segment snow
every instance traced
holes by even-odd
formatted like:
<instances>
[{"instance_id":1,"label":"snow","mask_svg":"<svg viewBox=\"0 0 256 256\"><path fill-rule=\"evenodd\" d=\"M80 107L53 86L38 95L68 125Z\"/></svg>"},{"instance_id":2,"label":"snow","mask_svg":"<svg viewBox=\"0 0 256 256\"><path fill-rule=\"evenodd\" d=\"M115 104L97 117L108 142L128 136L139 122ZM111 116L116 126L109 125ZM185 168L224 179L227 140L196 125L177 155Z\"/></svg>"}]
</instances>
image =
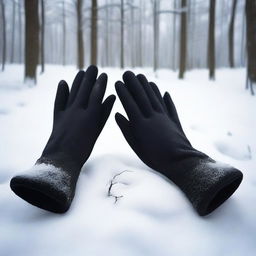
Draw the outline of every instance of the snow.
<instances>
[{"instance_id":1,"label":"snow","mask_svg":"<svg viewBox=\"0 0 256 256\"><path fill-rule=\"evenodd\" d=\"M39 183L43 183L49 185L46 187L57 190L60 194L61 193L68 195L70 194L70 187L68 186L71 182L71 178L69 174L63 171L62 169L50 164L46 164L42 163L43 164L37 164L33 166L28 170L24 171L24 173L19 173L19 177L26 180L31 180L31 177L33 177L33 182L38 184Z\"/></svg>"},{"instance_id":2,"label":"snow","mask_svg":"<svg viewBox=\"0 0 256 256\"><path fill-rule=\"evenodd\" d=\"M248 91L244 90L245 76L245 69L218 69L216 81L208 81L208 70L195 70L187 73L185 80L177 80L177 73L166 70L159 70L156 77L150 68L133 70L137 73L142 72L159 86L162 92L169 91L176 105L184 129L193 146L208 154L214 159L234 166L244 172L244 181L232 197L211 214L205 217L199 217L181 191L166 179L143 164L127 144L114 120L114 112L124 112L118 99L110 117L94 148L92 155L83 168L77 186L76 195L69 211L62 215L51 213L32 206L19 198L10 190L9 181L14 174L21 173L31 168L42 152L51 130L53 104L58 81L64 78L70 86L77 70L71 66L66 67L47 65L45 73L38 76L38 85L31 88L23 84L23 67L18 65L8 65L5 72L0 74L0 255L39 256L49 255L60 256L73 255L152 256L187 255L206 256L227 255L238 256L243 255L250 256L256 254L256 154L256 141L255 137L256 123L255 111L256 107L256 98L249 95ZM112 68L100 68L100 72L106 72L109 76L107 94L114 93L114 82L121 79L123 70ZM115 176L111 192L113 196L108 196L108 189Z\"/></svg>"}]
</instances>

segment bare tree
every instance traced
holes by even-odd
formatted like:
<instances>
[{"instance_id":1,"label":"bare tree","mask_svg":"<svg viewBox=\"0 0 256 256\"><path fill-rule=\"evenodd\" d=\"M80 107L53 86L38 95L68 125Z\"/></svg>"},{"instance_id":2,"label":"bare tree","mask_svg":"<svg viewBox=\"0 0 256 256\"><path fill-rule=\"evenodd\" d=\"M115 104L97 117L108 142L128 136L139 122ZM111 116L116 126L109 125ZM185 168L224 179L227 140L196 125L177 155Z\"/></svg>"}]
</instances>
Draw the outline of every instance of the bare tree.
<instances>
[{"instance_id":1,"label":"bare tree","mask_svg":"<svg viewBox=\"0 0 256 256\"><path fill-rule=\"evenodd\" d=\"M107 8L109 7L105 8L105 52L104 50L105 56L105 60L104 64L107 66L109 66L109 8ZM106 5L108 5L108 0L106 0Z\"/></svg>"},{"instance_id":2,"label":"bare tree","mask_svg":"<svg viewBox=\"0 0 256 256\"><path fill-rule=\"evenodd\" d=\"M121 0L120 13L120 36L121 34L120 43L120 68L124 69L124 0Z\"/></svg>"},{"instance_id":3,"label":"bare tree","mask_svg":"<svg viewBox=\"0 0 256 256\"><path fill-rule=\"evenodd\" d=\"M83 36L83 21L82 12L83 4L83 0L76 0L76 7L77 25L77 67L78 69L82 69L84 66L84 53Z\"/></svg>"},{"instance_id":4,"label":"bare tree","mask_svg":"<svg viewBox=\"0 0 256 256\"><path fill-rule=\"evenodd\" d=\"M185 12L184 11L181 15L181 20L180 39L180 51L179 74L179 79L183 79L184 78L184 74L186 70L186 66L187 44L187 13ZM187 2L186 0L182 0L181 4L181 8L185 8L187 6Z\"/></svg>"},{"instance_id":5,"label":"bare tree","mask_svg":"<svg viewBox=\"0 0 256 256\"><path fill-rule=\"evenodd\" d=\"M1 9L2 19L2 70L3 72L5 68L6 54L6 25L5 8L4 1L2 0L0 0Z\"/></svg>"},{"instance_id":6,"label":"bare tree","mask_svg":"<svg viewBox=\"0 0 256 256\"><path fill-rule=\"evenodd\" d=\"M159 8L159 1L157 0L153 0L153 35L154 49L153 66L153 70L155 71L158 69L159 53L158 54L159 46L159 12L158 14Z\"/></svg>"},{"instance_id":7,"label":"bare tree","mask_svg":"<svg viewBox=\"0 0 256 256\"><path fill-rule=\"evenodd\" d=\"M19 63L22 63L22 45L23 47L22 38L22 13L21 8L22 10L21 3L20 1L18 4L18 18L19 26L18 24L19 30Z\"/></svg>"},{"instance_id":8,"label":"bare tree","mask_svg":"<svg viewBox=\"0 0 256 256\"><path fill-rule=\"evenodd\" d=\"M38 62L39 48L39 25L38 4L38 0L28 1L30 0L25 0L25 80L29 79L30 80L34 81L35 84L36 80L36 70Z\"/></svg>"},{"instance_id":9,"label":"bare tree","mask_svg":"<svg viewBox=\"0 0 256 256\"><path fill-rule=\"evenodd\" d=\"M254 95L253 84L255 84L256 82L256 5L255 1L247 0L246 1L246 32L247 44L246 42L247 48L247 79L246 88L250 88L251 94Z\"/></svg>"},{"instance_id":10,"label":"bare tree","mask_svg":"<svg viewBox=\"0 0 256 256\"><path fill-rule=\"evenodd\" d=\"M139 39L138 44L138 66L141 67L143 66L143 62L142 49L143 47L142 42L143 24L143 19L142 14L144 9L142 4L142 0L140 0L139 17L139 27L138 34L139 32L138 39Z\"/></svg>"},{"instance_id":11,"label":"bare tree","mask_svg":"<svg viewBox=\"0 0 256 256\"><path fill-rule=\"evenodd\" d=\"M10 62L13 63L14 61L14 54L15 46L14 48L15 44L15 28L16 12L16 4L15 0L13 0L12 3L12 30L11 43L11 47Z\"/></svg>"},{"instance_id":12,"label":"bare tree","mask_svg":"<svg viewBox=\"0 0 256 256\"><path fill-rule=\"evenodd\" d=\"M172 65L174 72L176 69L176 15L173 15L173 24L172 41ZM173 9L175 10L177 6L177 1L175 0L173 2Z\"/></svg>"},{"instance_id":13,"label":"bare tree","mask_svg":"<svg viewBox=\"0 0 256 256\"><path fill-rule=\"evenodd\" d=\"M209 15L209 21L208 40L208 59L209 77L212 80L216 79L215 78L215 12L216 0L210 0Z\"/></svg>"},{"instance_id":14,"label":"bare tree","mask_svg":"<svg viewBox=\"0 0 256 256\"><path fill-rule=\"evenodd\" d=\"M245 18L245 11L243 11L242 16L242 26L241 43L240 58L240 64L241 66L245 66L245 51L246 53L245 47L246 49L245 42L245 37L246 31L245 33L246 28L245 30L246 25Z\"/></svg>"},{"instance_id":15,"label":"bare tree","mask_svg":"<svg viewBox=\"0 0 256 256\"><path fill-rule=\"evenodd\" d=\"M131 55L130 53L131 57L131 66L134 67L135 67L135 61L136 63L135 58L136 50L134 42L135 41L134 34L134 11L133 0L131 0L129 1L130 9L130 39Z\"/></svg>"},{"instance_id":16,"label":"bare tree","mask_svg":"<svg viewBox=\"0 0 256 256\"><path fill-rule=\"evenodd\" d=\"M234 26L235 16L236 12L237 0L233 0L232 9L231 18L229 28L229 64L232 69L234 66Z\"/></svg>"},{"instance_id":17,"label":"bare tree","mask_svg":"<svg viewBox=\"0 0 256 256\"><path fill-rule=\"evenodd\" d=\"M98 9L97 0L92 0L91 13L91 64L96 65L97 65L97 30L98 12L97 7Z\"/></svg>"},{"instance_id":18,"label":"bare tree","mask_svg":"<svg viewBox=\"0 0 256 256\"><path fill-rule=\"evenodd\" d=\"M45 11L44 0L42 0L40 1L41 5L41 42L40 46L41 54L41 73L44 73L45 60L44 53L44 45L45 29Z\"/></svg>"},{"instance_id":19,"label":"bare tree","mask_svg":"<svg viewBox=\"0 0 256 256\"><path fill-rule=\"evenodd\" d=\"M65 4L65 0L63 0L62 3L62 41L63 45L62 50L62 64L65 65L66 63L66 21Z\"/></svg>"}]
</instances>

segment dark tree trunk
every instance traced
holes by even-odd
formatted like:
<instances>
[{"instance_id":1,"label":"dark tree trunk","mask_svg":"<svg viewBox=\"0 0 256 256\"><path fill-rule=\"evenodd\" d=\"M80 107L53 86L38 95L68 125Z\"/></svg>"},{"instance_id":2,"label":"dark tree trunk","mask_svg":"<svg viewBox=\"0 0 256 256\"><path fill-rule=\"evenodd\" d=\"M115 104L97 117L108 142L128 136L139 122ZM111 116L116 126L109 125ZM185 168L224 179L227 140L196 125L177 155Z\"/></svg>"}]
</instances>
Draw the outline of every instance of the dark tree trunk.
<instances>
[{"instance_id":1,"label":"dark tree trunk","mask_svg":"<svg viewBox=\"0 0 256 256\"><path fill-rule=\"evenodd\" d=\"M22 40L22 21L21 6L21 2L19 2L18 5L18 14L19 30L19 63L22 63L22 43L23 45Z\"/></svg>"},{"instance_id":2,"label":"dark tree trunk","mask_svg":"<svg viewBox=\"0 0 256 256\"><path fill-rule=\"evenodd\" d=\"M96 65L97 65L97 15L98 17L97 8L98 8L97 4L97 0L92 0L91 13L91 64Z\"/></svg>"},{"instance_id":3,"label":"dark tree trunk","mask_svg":"<svg viewBox=\"0 0 256 256\"><path fill-rule=\"evenodd\" d=\"M159 45L159 20L158 7L159 3L158 0L154 0L153 3L153 33L154 51L153 63L153 67L154 73L158 68L158 61L159 55L158 51Z\"/></svg>"},{"instance_id":4,"label":"dark tree trunk","mask_svg":"<svg viewBox=\"0 0 256 256\"><path fill-rule=\"evenodd\" d=\"M44 71L45 60L44 53L44 43L45 27L45 13L44 0L41 0L41 73L45 72Z\"/></svg>"},{"instance_id":5,"label":"dark tree trunk","mask_svg":"<svg viewBox=\"0 0 256 256\"><path fill-rule=\"evenodd\" d=\"M173 14L173 25L172 42L172 65L174 72L176 69L176 16L177 15ZM175 10L177 5L176 0L174 0L173 3L173 9Z\"/></svg>"},{"instance_id":6,"label":"dark tree trunk","mask_svg":"<svg viewBox=\"0 0 256 256\"><path fill-rule=\"evenodd\" d=\"M39 48L39 25L38 4L38 0L28 1L30 0L25 0L25 80L30 79L34 81L35 84L36 80L36 70L38 62Z\"/></svg>"},{"instance_id":7,"label":"dark tree trunk","mask_svg":"<svg viewBox=\"0 0 256 256\"><path fill-rule=\"evenodd\" d=\"M76 4L77 18L77 67L78 69L82 69L84 66L84 53L83 36L83 27L82 16L82 12L83 0L77 0Z\"/></svg>"},{"instance_id":8,"label":"dark tree trunk","mask_svg":"<svg viewBox=\"0 0 256 256\"><path fill-rule=\"evenodd\" d=\"M241 43L240 59L240 64L243 68L245 65L245 55L246 51L245 38L245 33L246 35L245 29L246 31L245 26L246 28L245 19L245 12L244 10L242 17L242 28Z\"/></svg>"},{"instance_id":9,"label":"dark tree trunk","mask_svg":"<svg viewBox=\"0 0 256 256\"><path fill-rule=\"evenodd\" d=\"M120 68L123 69L124 67L124 0L121 0L120 13L120 36L121 34L120 43Z\"/></svg>"},{"instance_id":10,"label":"dark tree trunk","mask_svg":"<svg viewBox=\"0 0 256 256\"><path fill-rule=\"evenodd\" d=\"M215 78L215 10L216 0L210 0L209 17L209 22L208 41L208 59L209 77L212 80L216 79Z\"/></svg>"},{"instance_id":11,"label":"dark tree trunk","mask_svg":"<svg viewBox=\"0 0 256 256\"><path fill-rule=\"evenodd\" d=\"M6 25L5 8L4 1L2 0L0 0L1 7L2 21L2 42L3 40L2 47L2 71L4 71L6 58Z\"/></svg>"},{"instance_id":12,"label":"dark tree trunk","mask_svg":"<svg viewBox=\"0 0 256 256\"><path fill-rule=\"evenodd\" d=\"M139 18L139 33L138 38L139 36L138 45L138 66L141 67L143 66L142 59L142 31L143 31L142 24L142 13L144 10L142 4L142 0L140 0Z\"/></svg>"},{"instance_id":13,"label":"dark tree trunk","mask_svg":"<svg viewBox=\"0 0 256 256\"><path fill-rule=\"evenodd\" d=\"M183 79L184 78L184 74L186 70L186 66L187 44L187 16L186 12L183 12L181 15L181 20L180 39L180 52L179 71L179 79ZM186 0L182 0L181 7L182 8L183 8L187 6L187 2Z\"/></svg>"},{"instance_id":14,"label":"dark tree trunk","mask_svg":"<svg viewBox=\"0 0 256 256\"><path fill-rule=\"evenodd\" d=\"M130 8L131 15L130 18L131 18L130 25L130 37L131 53L131 66L134 68L136 66L135 61L136 63L135 59L136 49L134 41L134 15L133 0L130 0L131 7Z\"/></svg>"},{"instance_id":15,"label":"dark tree trunk","mask_svg":"<svg viewBox=\"0 0 256 256\"><path fill-rule=\"evenodd\" d=\"M62 41L63 45L62 52L62 64L65 65L66 65L66 22L65 5L65 1L63 0L62 5L62 37L63 35Z\"/></svg>"},{"instance_id":16,"label":"dark tree trunk","mask_svg":"<svg viewBox=\"0 0 256 256\"><path fill-rule=\"evenodd\" d=\"M237 0L233 0L232 10L230 23L229 28L229 64L232 69L235 65L234 64L234 25L236 10Z\"/></svg>"},{"instance_id":17,"label":"dark tree trunk","mask_svg":"<svg viewBox=\"0 0 256 256\"><path fill-rule=\"evenodd\" d=\"M12 13L12 29L11 44L11 51L10 62L13 63L14 61L14 54L15 46L14 48L15 44L15 28L16 12L16 5L15 0L13 0Z\"/></svg>"},{"instance_id":18,"label":"dark tree trunk","mask_svg":"<svg viewBox=\"0 0 256 256\"><path fill-rule=\"evenodd\" d=\"M105 20L106 18L105 23L105 66L109 66L109 8L107 7L105 11ZM106 0L106 5L108 5L108 0Z\"/></svg>"},{"instance_id":19,"label":"dark tree trunk","mask_svg":"<svg viewBox=\"0 0 256 256\"><path fill-rule=\"evenodd\" d=\"M246 0L246 31L247 45L246 43L247 49L247 87L249 87L251 91L251 94L254 95L253 85L256 83L256 1Z\"/></svg>"}]
</instances>

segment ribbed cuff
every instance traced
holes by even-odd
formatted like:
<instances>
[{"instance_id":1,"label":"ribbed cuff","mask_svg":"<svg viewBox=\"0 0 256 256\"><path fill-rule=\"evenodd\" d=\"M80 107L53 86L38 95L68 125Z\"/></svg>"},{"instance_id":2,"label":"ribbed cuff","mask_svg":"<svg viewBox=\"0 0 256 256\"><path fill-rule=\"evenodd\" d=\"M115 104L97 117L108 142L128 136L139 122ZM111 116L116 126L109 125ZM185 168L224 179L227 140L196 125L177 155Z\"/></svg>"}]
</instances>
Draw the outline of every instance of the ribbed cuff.
<instances>
[{"instance_id":1,"label":"ribbed cuff","mask_svg":"<svg viewBox=\"0 0 256 256\"><path fill-rule=\"evenodd\" d=\"M183 167L181 171L176 173L175 178L173 175L172 178L173 182L183 191L192 204L193 206L200 216L204 216L212 212L231 196L236 190L239 186L243 178L242 172L235 168L229 165L219 162L217 162L210 158L202 159L196 158L194 159L185 160L181 167Z\"/></svg>"},{"instance_id":2,"label":"ribbed cuff","mask_svg":"<svg viewBox=\"0 0 256 256\"><path fill-rule=\"evenodd\" d=\"M64 160L55 161L60 158L55 158L41 157L33 167L24 174L18 175L12 178L10 184L11 189L20 197L33 205L46 210L57 213L62 213L66 212L69 208L72 202L75 192L76 184L80 171L79 167L69 161L66 161L65 168L59 167L63 164L62 161Z\"/></svg>"}]
</instances>

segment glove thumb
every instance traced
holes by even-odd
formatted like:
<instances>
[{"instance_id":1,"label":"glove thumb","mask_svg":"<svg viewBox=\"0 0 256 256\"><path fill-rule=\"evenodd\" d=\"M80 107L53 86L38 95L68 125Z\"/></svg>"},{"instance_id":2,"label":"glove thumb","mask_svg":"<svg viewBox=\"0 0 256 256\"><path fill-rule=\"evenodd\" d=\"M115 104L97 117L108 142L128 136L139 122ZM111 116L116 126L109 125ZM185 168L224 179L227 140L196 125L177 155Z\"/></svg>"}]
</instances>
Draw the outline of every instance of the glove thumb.
<instances>
[{"instance_id":1,"label":"glove thumb","mask_svg":"<svg viewBox=\"0 0 256 256\"><path fill-rule=\"evenodd\" d=\"M107 121L113 107L116 97L113 95L109 95L111 96L108 96L104 102L103 101L101 108L102 106L102 118L100 127L100 131L102 130L105 125L106 121Z\"/></svg>"},{"instance_id":2,"label":"glove thumb","mask_svg":"<svg viewBox=\"0 0 256 256\"><path fill-rule=\"evenodd\" d=\"M136 152L136 145L135 140L132 134L131 128L130 127L130 123L124 116L117 112L115 115L115 119L126 140L133 150L134 151Z\"/></svg>"}]
</instances>

